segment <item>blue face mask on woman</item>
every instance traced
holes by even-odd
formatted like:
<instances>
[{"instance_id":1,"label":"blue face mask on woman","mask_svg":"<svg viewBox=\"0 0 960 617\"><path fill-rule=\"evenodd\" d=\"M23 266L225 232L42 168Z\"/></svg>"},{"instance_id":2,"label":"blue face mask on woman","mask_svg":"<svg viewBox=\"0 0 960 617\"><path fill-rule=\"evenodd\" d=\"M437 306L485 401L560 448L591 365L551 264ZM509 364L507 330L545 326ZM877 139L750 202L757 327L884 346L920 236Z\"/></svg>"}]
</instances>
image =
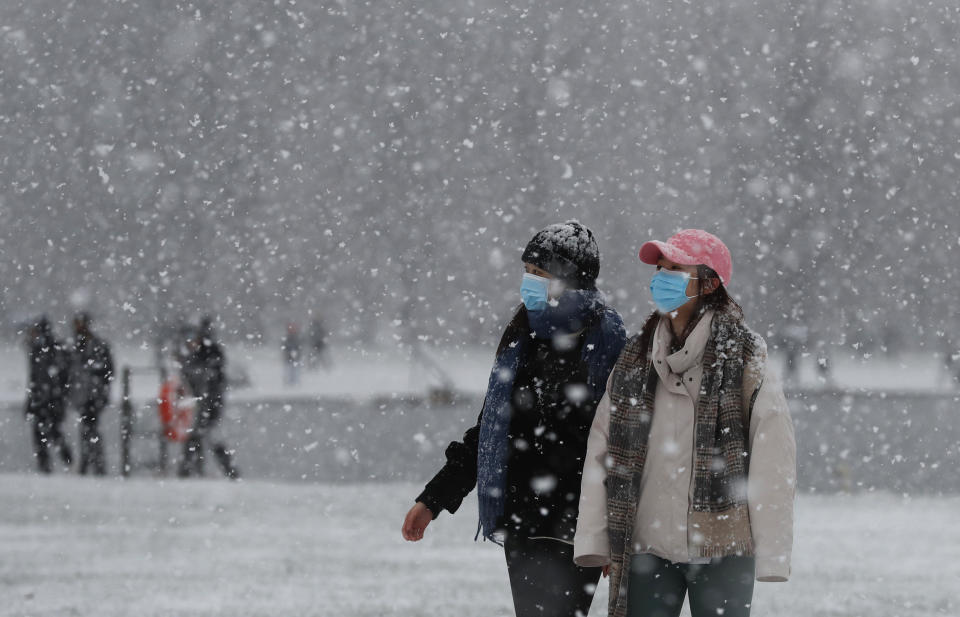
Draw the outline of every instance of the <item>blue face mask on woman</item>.
<instances>
[{"instance_id":1,"label":"blue face mask on woman","mask_svg":"<svg viewBox=\"0 0 960 617\"><path fill-rule=\"evenodd\" d=\"M549 279L528 273L524 273L521 289L521 298L528 311L537 311L544 310L547 306L549 294Z\"/></svg>"},{"instance_id":2,"label":"blue face mask on woman","mask_svg":"<svg viewBox=\"0 0 960 617\"><path fill-rule=\"evenodd\" d=\"M691 276L688 272L660 270L652 278L650 288L654 302L661 313L669 313L675 311L696 296L690 297L686 295L686 290L689 280L698 278Z\"/></svg>"}]
</instances>

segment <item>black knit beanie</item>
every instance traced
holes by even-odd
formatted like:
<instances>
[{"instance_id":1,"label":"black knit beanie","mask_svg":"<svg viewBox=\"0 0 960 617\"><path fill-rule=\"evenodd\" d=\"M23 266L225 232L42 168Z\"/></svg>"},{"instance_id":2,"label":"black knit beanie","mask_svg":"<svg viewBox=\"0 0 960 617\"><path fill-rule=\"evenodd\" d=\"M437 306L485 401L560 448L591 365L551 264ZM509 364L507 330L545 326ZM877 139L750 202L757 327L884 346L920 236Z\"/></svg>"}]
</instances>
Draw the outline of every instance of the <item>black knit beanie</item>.
<instances>
[{"instance_id":1,"label":"black knit beanie","mask_svg":"<svg viewBox=\"0 0 960 617\"><path fill-rule=\"evenodd\" d=\"M523 252L521 260L542 269L576 289L595 289L595 281L599 274L599 249L592 232L576 220L570 220L564 223L553 224L536 233Z\"/></svg>"}]
</instances>

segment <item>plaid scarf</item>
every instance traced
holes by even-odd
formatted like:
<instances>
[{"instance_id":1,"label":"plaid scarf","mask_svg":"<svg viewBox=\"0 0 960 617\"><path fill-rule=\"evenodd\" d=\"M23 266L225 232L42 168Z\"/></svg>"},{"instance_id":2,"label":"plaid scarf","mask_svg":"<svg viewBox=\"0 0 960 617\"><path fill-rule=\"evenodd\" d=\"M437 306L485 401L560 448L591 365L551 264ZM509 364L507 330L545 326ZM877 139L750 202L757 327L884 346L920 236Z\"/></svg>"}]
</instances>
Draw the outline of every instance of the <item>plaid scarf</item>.
<instances>
[{"instance_id":1,"label":"plaid scarf","mask_svg":"<svg viewBox=\"0 0 960 617\"><path fill-rule=\"evenodd\" d=\"M695 416L694 441L694 490L688 513L688 540L692 557L714 557L754 554L747 499L748 447L749 416L761 382L765 358L765 342L729 312L717 312L713 318L710 335L703 357L703 374ZM632 536L654 410L655 393L659 377L651 361L654 333L660 320L659 314L649 319L642 332L629 340L614 369L610 387L611 413L608 443L607 486L608 520L611 554L609 616L616 617L626 616L628 575L624 568L629 567L633 544Z\"/></svg>"}]
</instances>

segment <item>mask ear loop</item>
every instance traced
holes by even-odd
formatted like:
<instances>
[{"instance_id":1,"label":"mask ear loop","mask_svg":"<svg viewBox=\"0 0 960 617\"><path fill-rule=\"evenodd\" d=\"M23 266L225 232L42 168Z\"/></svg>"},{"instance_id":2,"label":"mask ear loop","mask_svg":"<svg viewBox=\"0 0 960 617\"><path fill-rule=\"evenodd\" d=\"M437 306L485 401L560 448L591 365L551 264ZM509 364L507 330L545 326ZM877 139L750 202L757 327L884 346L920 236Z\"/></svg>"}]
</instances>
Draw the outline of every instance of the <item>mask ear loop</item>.
<instances>
[{"instance_id":1,"label":"mask ear loop","mask_svg":"<svg viewBox=\"0 0 960 617\"><path fill-rule=\"evenodd\" d=\"M686 296L686 293L683 294L691 300L702 296L702 288L699 289L701 289L701 293L696 294L693 296ZM700 280L700 277L697 277L689 276L687 281L692 280ZM700 287L698 283L698 288Z\"/></svg>"}]
</instances>

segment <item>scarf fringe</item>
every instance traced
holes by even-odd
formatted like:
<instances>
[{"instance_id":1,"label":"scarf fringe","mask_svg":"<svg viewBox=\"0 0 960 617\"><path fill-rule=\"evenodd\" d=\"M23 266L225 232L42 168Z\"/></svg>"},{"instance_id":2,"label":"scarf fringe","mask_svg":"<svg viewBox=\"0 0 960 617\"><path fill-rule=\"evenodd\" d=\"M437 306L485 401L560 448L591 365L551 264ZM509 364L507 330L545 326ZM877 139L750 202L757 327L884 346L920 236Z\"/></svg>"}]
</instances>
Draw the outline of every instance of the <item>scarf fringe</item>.
<instances>
[{"instance_id":1,"label":"scarf fringe","mask_svg":"<svg viewBox=\"0 0 960 617\"><path fill-rule=\"evenodd\" d=\"M736 542L730 545L724 546L701 547L698 551L698 556L704 558L719 558L731 556L754 556L754 544L752 539Z\"/></svg>"}]
</instances>

